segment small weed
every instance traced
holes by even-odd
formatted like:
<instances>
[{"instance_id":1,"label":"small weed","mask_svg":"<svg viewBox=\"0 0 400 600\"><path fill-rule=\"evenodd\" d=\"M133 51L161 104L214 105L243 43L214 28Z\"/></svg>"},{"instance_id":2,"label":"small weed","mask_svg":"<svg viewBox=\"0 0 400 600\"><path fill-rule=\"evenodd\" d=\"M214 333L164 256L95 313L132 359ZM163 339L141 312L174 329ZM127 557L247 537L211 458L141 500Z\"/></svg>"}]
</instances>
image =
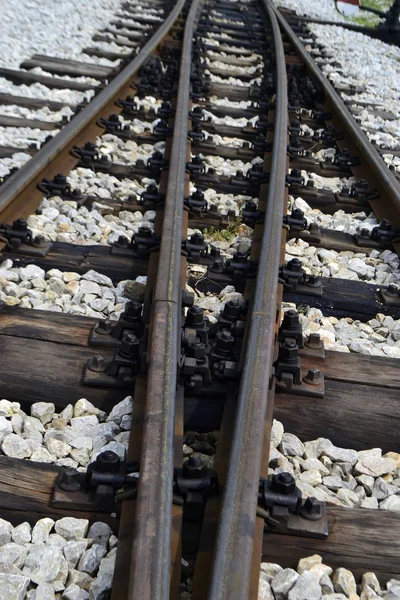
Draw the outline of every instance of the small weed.
<instances>
[{"instance_id":1,"label":"small weed","mask_svg":"<svg viewBox=\"0 0 400 600\"><path fill-rule=\"evenodd\" d=\"M230 221L226 229L222 230L217 229L213 226L203 231L204 236L212 241L230 241L238 235L238 229L241 224L241 221L238 217L237 219Z\"/></svg>"}]
</instances>

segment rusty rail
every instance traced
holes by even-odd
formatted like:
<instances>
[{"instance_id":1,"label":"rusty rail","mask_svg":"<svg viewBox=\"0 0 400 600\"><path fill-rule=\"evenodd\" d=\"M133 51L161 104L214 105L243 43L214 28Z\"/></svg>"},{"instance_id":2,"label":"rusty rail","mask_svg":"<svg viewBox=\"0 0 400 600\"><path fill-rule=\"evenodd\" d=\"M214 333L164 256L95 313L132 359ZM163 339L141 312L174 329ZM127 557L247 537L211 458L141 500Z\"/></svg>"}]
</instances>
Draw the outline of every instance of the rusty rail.
<instances>
[{"instance_id":1,"label":"rusty rail","mask_svg":"<svg viewBox=\"0 0 400 600\"><path fill-rule=\"evenodd\" d=\"M152 335L149 344L149 356L143 438L140 463L140 474L136 507L134 537L128 596L129 600L169 600L170 570L171 519L173 488L173 445L178 363L180 356L180 292L182 285L180 274L183 211L188 123L192 40L195 22L202 0L194 0L185 25L176 110L176 117L173 138L157 277L152 303Z\"/></svg>"},{"instance_id":2,"label":"rusty rail","mask_svg":"<svg viewBox=\"0 0 400 600\"><path fill-rule=\"evenodd\" d=\"M271 378L274 344L278 283L285 187L288 115L287 108L287 83L284 50L276 18L267 0L263 0L270 21L274 39L277 79L276 102L276 116L274 132L273 151L264 228L254 300L250 315L250 330L246 354L237 401L237 409L227 484L225 488L213 568L209 600L247 600L249 593L254 534L265 421Z\"/></svg>"}]
</instances>

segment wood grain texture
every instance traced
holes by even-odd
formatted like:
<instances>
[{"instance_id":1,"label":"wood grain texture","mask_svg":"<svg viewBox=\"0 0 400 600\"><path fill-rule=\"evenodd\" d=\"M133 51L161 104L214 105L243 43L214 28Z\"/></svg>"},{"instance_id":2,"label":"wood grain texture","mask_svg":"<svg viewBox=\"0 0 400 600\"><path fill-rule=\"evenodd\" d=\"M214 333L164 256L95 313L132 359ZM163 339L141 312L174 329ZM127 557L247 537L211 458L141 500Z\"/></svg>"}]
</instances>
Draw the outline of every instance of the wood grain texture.
<instances>
[{"instance_id":1,"label":"wood grain texture","mask_svg":"<svg viewBox=\"0 0 400 600\"><path fill-rule=\"evenodd\" d=\"M274 417L283 423L285 430L294 434L304 441L311 440L321 437L329 438L335 445L346 448L352 448L358 450L376 447L382 448L384 452L391 451L398 451L400 446L398 432L400 414L399 389L389 389L381 387L353 384L349 382L331 381L325 381L325 395L323 399L318 399L286 394L276 394L275 401Z\"/></svg>"},{"instance_id":2,"label":"wood grain texture","mask_svg":"<svg viewBox=\"0 0 400 600\"><path fill-rule=\"evenodd\" d=\"M9 258L18 263L18 266L25 266L33 263L47 271L53 268L57 268L63 271L73 271L82 274L92 269L108 276L116 283L124 279L135 279L138 275L147 275L148 264L148 260L134 257L133 254L125 256L111 253L109 246L100 245L86 246L58 242L53 243L48 253L45 257L34 257L23 254L23 251L13 252L5 251L4 254Z\"/></svg>"},{"instance_id":3,"label":"wood grain texture","mask_svg":"<svg viewBox=\"0 0 400 600\"><path fill-rule=\"evenodd\" d=\"M93 326L97 321L96 319L79 315L71 315L63 313L59 313L6 306L1 314L0 321L0 336L8 336L48 341L87 347L90 332Z\"/></svg>"},{"instance_id":4,"label":"wood grain texture","mask_svg":"<svg viewBox=\"0 0 400 600\"><path fill-rule=\"evenodd\" d=\"M322 284L324 292L322 296L308 295L285 291L283 299L287 302L294 302L298 305L308 305L320 309L324 315L332 315L338 318L349 317L365 322L375 317L376 313L381 313L393 316L393 318L400 319L400 308L394 308L383 304L378 295L377 291L381 286L370 284L366 282L332 278L322 278Z\"/></svg>"},{"instance_id":5,"label":"wood grain texture","mask_svg":"<svg viewBox=\"0 0 400 600\"><path fill-rule=\"evenodd\" d=\"M115 73L115 70L112 68L96 64L54 57L39 54L35 54L29 59L24 61L20 66L23 69L32 69L36 67L41 67L44 71L59 75L68 75L74 77L84 76L99 79L107 79Z\"/></svg>"},{"instance_id":6,"label":"wood grain texture","mask_svg":"<svg viewBox=\"0 0 400 600\"><path fill-rule=\"evenodd\" d=\"M40 339L32 339L0 335L0 350L2 358L2 367L0 375L1 396L11 401L17 401L21 403L23 409L28 411L31 404L38 401L53 402L58 410L71 403L75 404L79 398L84 397L103 410L109 412L114 405L131 393L131 389L109 388L104 388L81 385L83 369L87 361L96 352L91 348L52 342L45 342ZM100 352L107 360L112 358L113 351L105 349Z\"/></svg>"},{"instance_id":7,"label":"wood grain texture","mask_svg":"<svg viewBox=\"0 0 400 600\"><path fill-rule=\"evenodd\" d=\"M294 536L281 535L266 533L264 537L262 561L276 562L285 567L296 568L299 559L316 553L322 556L324 562L333 568L344 567L352 571L358 582L364 572L369 571L375 572L381 584L394 577L398 578L400 574L400 521L399 516L396 512L361 509L350 509L338 507L328 507L329 536L327 540L319 540Z\"/></svg>"},{"instance_id":8,"label":"wood grain texture","mask_svg":"<svg viewBox=\"0 0 400 600\"><path fill-rule=\"evenodd\" d=\"M41 75L30 72L4 68L0 68L0 76L9 80L18 85L39 83L51 89L72 89L78 91L87 91L93 89L98 89L102 86L79 82L71 80L65 80L60 78Z\"/></svg>"},{"instance_id":9,"label":"wood grain texture","mask_svg":"<svg viewBox=\"0 0 400 600\"><path fill-rule=\"evenodd\" d=\"M325 359L302 356L301 359L302 368L307 369L317 366L324 375L326 379L366 385L398 389L400 388L400 360L395 358L362 355L353 353L344 353L333 351L326 351L326 355Z\"/></svg>"}]
</instances>

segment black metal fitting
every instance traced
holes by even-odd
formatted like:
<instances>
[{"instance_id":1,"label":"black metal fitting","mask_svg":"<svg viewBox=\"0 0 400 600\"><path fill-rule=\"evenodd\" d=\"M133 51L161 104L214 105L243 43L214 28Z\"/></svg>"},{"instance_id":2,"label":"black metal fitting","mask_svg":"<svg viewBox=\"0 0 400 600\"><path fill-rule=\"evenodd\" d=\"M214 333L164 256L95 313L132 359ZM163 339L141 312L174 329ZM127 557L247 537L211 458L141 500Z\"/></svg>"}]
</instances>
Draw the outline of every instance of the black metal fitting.
<instances>
[{"instance_id":1,"label":"black metal fitting","mask_svg":"<svg viewBox=\"0 0 400 600\"><path fill-rule=\"evenodd\" d=\"M208 245L205 241L203 236L200 232L196 232L191 235L189 239L183 241L182 244L183 250L186 252L189 259L194 262L201 262L201 258L206 258L208 255Z\"/></svg>"},{"instance_id":2,"label":"black metal fitting","mask_svg":"<svg viewBox=\"0 0 400 600\"><path fill-rule=\"evenodd\" d=\"M66 176L62 174L58 174L51 180L44 178L36 187L47 197L55 196L59 196L65 199L69 199L77 201L81 200L83 196L80 190L76 189L72 190L70 185L68 184Z\"/></svg>"},{"instance_id":3,"label":"black metal fitting","mask_svg":"<svg viewBox=\"0 0 400 600\"><path fill-rule=\"evenodd\" d=\"M132 249L137 256L142 257L148 257L151 251L155 248L159 246L160 242L159 238L155 234L148 225L141 225L139 228L137 233L133 234L131 244L132 242Z\"/></svg>"},{"instance_id":4,"label":"black metal fitting","mask_svg":"<svg viewBox=\"0 0 400 600\"><path fill-rule=\"evenodd\" d=\"M129 132L129 126L123 126L122 122L117 114L110 114L108 118L99 118L98 125L104 129L106 133L116 135L124 130Z\"/></svg>"},{"instance_id":5,"label":"black metal fitting","mask_svg":"<svg viewBox=\"0 0 400 600\"><path fill-rule=\"evenodd\" d=\"M161 118L162 119L167 120L173 116L174 115L174 111L171 106L171 102L167 101L163 101L157 112L157 116Z\"/></svg>"},{"instance_id":6,"label":"black metal fitting","mask_svg":"<svg viewBox=\"0 0 400 600\"><path fill-rule=\"evenodd\" d=\"M297 258L292 258L287 264L280 267L280 272L279 274L286 284L292 286L296 289L297 283L305 284L306 278L306 273L302 267L301 261Z\"/></svg>"},{"instance_id":7,"label":"black metal fitting","mask_svg":"<svg viewBox=\"0 0 400 600\"><path fill-rule=\"evenodd\" d=\"M101 155L95 143L91 142L87 142L84 147L80 147L74 146L71 151L72 155L80 159L80 166L87 168L93 169L96 164L101 166L101 170L110 170L112 162L108 160L106 156Z\"/></svg>"},{"instance_id":8,"label":"black metal fitting","mask_svg":"<svg viewBox=\"0 0 400 600\"><path fill-rule=\"evenodd\" d=\"M336 153L334 159L334 163L342 167L346 167L355 166L360 164L360 158L357 156L352 156L347 148L343 148L338 152Z\"/></svg>"},{"instance_id":9,"label":"black metal fitting","mask_svg":"<svg viewBox=\"0 0 400 600\"><path fill-rule=\"evenodd\" d=\"M290 514L299 514L302 501L301 491L296 486L294 478L289 472L283 472L278 474L273 475L271 479L267 479L261 478L259 486L259 500L263 508L268 510L272 519L287 520Z\"/></svg>"},{"instance_id":10,"label":"black metal fitting","mask_svg":"<svg viewBox=\"0 0 400 600\"><path fill-rule=\"evenodd\" d=\"M204 191L198 187L185 201L185 203L190 209L200 211L207 211L207 202L204 195Z\"/></svg>"},{"instance_id":11,"label":"black metal fitting","mask_svg":"<svg viewBox=\"0 0 400 600\"><path fill-rule=\"evenodd\" d=\"M168 162L160 151L155 151L147 161L147 167L152 174L159 174L163 168L167 166Z\"/></svg>"},{"instance_id":12,"label":"black metal fitting","mask_svg":"<svg viewBox=\"0 0 400 600\"><path fill-rule=\"evenodd\" d=\"M259 183L267 181L269 178L269 174L264 171L263 168L263 164L261 163L256 163L252 165L252 167L247 171L246 176L247 181L255 182Z\"/></svg>"},{"instance_id":13,"label":"black metal fitting","mask_svg":"<svg viewBox=\"0 0 400 600\"><path fill-rule=\"evenodd\" d=\"M300 359L298 353L298 347L295 341L289 338L280 344L278 359L274 362L275 372L275 377L278 382L282 382L289 389L295 385L301 385L301 376Z\"/></svg>"},{"instance_id":14,"label":"black metal fitting","mask_svg":"<svg viewBox=\"0 0 400 600\"><path fill-rule=\"evenodd\" d=\"M305 183L305 179L302 175L300 169L291 169L289 174L286 175L286 183L289 185L294 185L302 187Z\"/></svg>"},{"instance_id":15,"label":"black metal fitting","mask_svg":"<svg viewBox=\"0 0 400 600\"><path fill-rule=\"evenodd\" d=\"M184 500L184 518L188 520L198 520L202 518L207 497L218 491L218 478L215 470L207 467L199 455L191 455L184 463L182 468L178 468L174 469L174 492L182 496Z\"/></svg>"},{"instance_id":16,"label":"black metal fitting","mask_svg":"<svg viewBox=\"0 0 400 600\"><path fill-rule=\"evenodd\" d=\"M172 135L173 129L169 126L167 121L162 119L160 119L154 126L153 130L153 134L160 140L164 140L168 137Z\"/></svg>"},{"instance_id":17,"label":"black metal fitting","mask_svg":"<svg viewBox=\"0 0 400 600\"><path fill-rule=\"evenodd\" d=\"M201 157L198 156L194 156L191 161L187 163L186 168L192 176L199 175L205 173L205 165Z\"/></svg>"},{"instance_id":18,"label":"black metal fitting","mask_svg":"<svg viewBox=\"0 0 400 600\"><path fill-rule=\"evenodd\" d=\"M203 130L200 124L198 123L194 123L192 127L191 131L188 132L188 137L194 141L199 142L204 142L206 138L205 132Z\"/></svg>"},{"instance_id":19,"label":"black metal fitting","mask_svg":"<svg viewBox=\"0 0 400 600\"><path fill-rule=\"evenodd\" d=\"M234 256L226 261L226 267L227 271L231 274L235 280L241 280L246 277L251 268L251 263L246 253L237 251Z\"/></svg>"},{"instance_id":20,"label":"black metal fitting","mask_svg":"<svg viewBox=\"0 0 400 600\"><path fill-rule=\"evenodd\" d=\"M289 236L292 237L298 238L301 232L307 229L308 225L307 220L304 216L304 212L298 208L294 208L291 213L284 216L283 221L289 228Z\"/></svg>"},{"instance_id":21,"label":"black metal fitting","mask_svg":"<svg viewBox=\"0 0 400 600\"><path fill-rule=\"evenodd\" d=\"M295 341L295 342L299 348L303 348L304 344L303 337L302 328L297 311L293 309L290 309L284 313L284 317L281 325L278 332L278 341L283 342L289 338Z\"/></svg>"},{"instance_id":22,"label":"black metal fitting","mask_svg":"<svg viewBox=\"0 0 400 600\"><path fill-rule=\"evenodd\" d=\"M37 236L33 239L32 230L28 226L26 221L23 219L17 219L10 225L4 222L0 226L0 236L8 240L7 249L16 251L21 248L23 245L38 250L38 254L43 254L43 250L50 248L50 242L46 242L43 236Z\"/></svg>"},{"instance_id":23,"label":"black metal fitting","mask_svg":"<svg viewBox=\"0 0 400 600\"><path fill-rule=\"evenodd\" d=\"M199 106L197 106L193 108L193 109L190 113L190 117L194 123L197 123L203 120L204 120L204 113L203 109Z\"/></svg>"},{"instance_id":24,"label":"black metal fitting","mask_svg":"<svg viewBox=\"0 0 400 600\"><path fill-rule=\"evenodd\" d=\"M142 204L147 208L157 208L163 206L165 202L165 195L159 192L158 187L155 183L147 184L146 190L141 193L140 200L140 204Z\"/></svg>"},{"instance_id":25,"label":"black metal fitting","mask_svg":"<svg viewBox=\"0 0 400 600\"><path fill-rule=\"evenodd\" d=\"M241 211L244 224L254 228L255 223L263 221L265 215L264 212L258 210L257 203L252 200L247 200Z\"/></svg>"}]
</instances>

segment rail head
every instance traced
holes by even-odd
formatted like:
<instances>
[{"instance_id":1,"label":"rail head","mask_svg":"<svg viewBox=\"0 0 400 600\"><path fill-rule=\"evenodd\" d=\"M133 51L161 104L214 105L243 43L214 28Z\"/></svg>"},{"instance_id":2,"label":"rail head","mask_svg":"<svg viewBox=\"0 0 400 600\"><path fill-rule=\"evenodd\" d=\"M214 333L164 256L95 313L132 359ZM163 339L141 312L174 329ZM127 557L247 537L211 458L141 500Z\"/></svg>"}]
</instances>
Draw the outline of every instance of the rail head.
<instances>
[{"instance_id":1,"label":"rail head","mask_svg":"<svg viewBox=\"0 0 400 600\"><path fill-rule=\"evenodd\" d=\"M136 505L135 523L128 595L128 600L168 600L170 587L170 555L172 519L175 413L177 387L177 374L180 355L179 340L180 328L180 269L187 141L188 135L189 100L193 33L197 16L204 0L193 0L185 25L181 59L174 131L173 136L156 284L152 301L152 334L149 343L149 351L143 437L140 462L140 472Z\"/></svg>"},{"instance_id":2,"label":"rail head","mask_svg":"<svg viewBox=\"0 0 400 600\"><path fill-rule=\"evenodd\" d=\"M111 103L117 99L119 91L130 83L135 75L161 42L178 18L186 0L178 0L169 15L155 33L144 46L140 52L111 82L107 87L103 90L82 110L51 140L43 146L37 154L4 182L0 189L0 214L18 198L23 192L32 193L32 186L36 187L35 183L53 160L71 146L85 128L98 119L104 109Z\"/></svg>"},{"instance_id":3,"label":"rail head","mask_svg":"<svg viewBox=\"0 0 400 600\"><path fill-rule=\"evenodd\" d=\"M247 600L249 593L253 551L253 544L256 525L256 513L265 424L273 358L276 316L276 309L285 189L288 117L287 104L287 82L284 49L277 21L268 0L262 0L270 22L274 40L277 79L276 98L276 116L274 132L273 151L263 235L254 300L250 316L250 330L247 346L248 350L243 368L237 402L237 408L228 476L224 494L213 566L209 600Z\"/></svg>"}]
</instances>

